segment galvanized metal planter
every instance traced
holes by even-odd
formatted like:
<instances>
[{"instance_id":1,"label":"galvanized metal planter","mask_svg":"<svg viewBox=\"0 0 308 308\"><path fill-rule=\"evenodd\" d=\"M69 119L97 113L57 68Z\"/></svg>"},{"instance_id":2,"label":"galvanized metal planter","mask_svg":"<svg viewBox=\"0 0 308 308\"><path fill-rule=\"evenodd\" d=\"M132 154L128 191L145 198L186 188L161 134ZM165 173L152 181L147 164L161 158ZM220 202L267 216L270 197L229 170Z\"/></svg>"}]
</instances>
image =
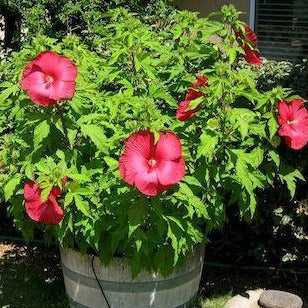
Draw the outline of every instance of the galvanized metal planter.
<instances>
[{"instance_id":1,"label":"galvanized metal planter","mask_svg":"<svg viewBox=\"0 0 308 308\"><path fill-rule=\"evenodd\" d=\"M145 271L139 274L137 278L132 280L129 266L120 258L115 258L113 262L107 267L102 266L98 258L87 255L81 255L79 252L69 249L60 248L61 253L62 267L67 294L70 302L70 307L91 308L108 308L106 301L100 288L100 284L103 289L110 306L114 308L143 308L147 307L162 308L171 308L188 307L191 301L198 291L203 263L203 257L204 247L201 246L196 248L195 252L188 257L187 264L166 278L158 274L151 274ZM92 259L95 273L98 279L96 279L92 268Z\"/></svg>"}]
</instances>

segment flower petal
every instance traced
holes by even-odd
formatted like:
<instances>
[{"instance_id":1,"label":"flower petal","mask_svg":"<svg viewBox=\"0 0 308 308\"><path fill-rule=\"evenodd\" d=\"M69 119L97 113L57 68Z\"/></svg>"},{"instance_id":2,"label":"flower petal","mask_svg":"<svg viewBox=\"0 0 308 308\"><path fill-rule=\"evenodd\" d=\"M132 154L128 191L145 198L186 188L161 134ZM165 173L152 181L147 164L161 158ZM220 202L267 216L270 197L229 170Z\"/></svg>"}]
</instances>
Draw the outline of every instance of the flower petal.
<instances>
[{"instance_id":1,"label":"flower petal","mask_svg":"<svg viewBox=\"0 0 308 308\"><path fill-rule=\"evenodd\" d=\"M148 171L149 167L147 161L140 153L131 151L123 154L120 159L119 168L121 177L129 184L132 185L134 184L135 178L138 173L143 173Z\"/></svg>"},{"instance_id":2,"label":"flower petal","mask_svg":"<svg viewBox=\"0 0 308 308\"><path fill-rule=\"evenodd\" d=\"M192 88L196 88L204 86L208 86L208 77L204 75L200 75L198 76L197 77L197 81L192 84L191 86Z\"/></svg>"},{"instance_id":3,"label":"flower petal","mask_svg":"<svg viewBox=\"0 0 308 308\"><path fill-rule=\"evenodd\" d=\"M51 195L54 197L60 196L61 194L62 193L60 188L58 187L60 186L54 186L51 191L50 194Z\"/></svg>"},{"instance_id":4,"label":"flower petal","mask_svg":"<svg viewBox=\"0 0 308 308\"><path fill-rule=\"evenodd\" d=\"M29 74L24 78L23 79L21 83L22 87L25 91L32 90L40 91L44 92L41 94L49 95L49 89L46 87L45 82L45 76L46 76L43 72L39 71L34 71L36 72L32 72Z\"/></svg>"},{"instance_id":5,"label":"flower petal","mask_svg":"<svg viewBox=\"0 0 308 308\"><path fill-rule=\"evenodd\" d=\"M303 100L299 99L294 99L291 103L292 107L294 110L298 110L304 107L305 107L304 104Z\"/></svg>"},{"instance_id":6,"label":"flower petal","mask_svg":"<svg viewBox=\"0 0 308 308\"><path fill-rule=\"evenodd\" d=\"M178 137L174 134L170 132L166 132L168 133L161 133L158 141L156 146L155 157L159 160L176 160L182 157L182 149L180 141Z\"/></svg>"},{"instance_id":7,"label":"flower petal","mask_svg":"<svg viewBox=\"0 0 308 308\"><path fill-rule=\"evenodd\" d=\"M258 51L254 50L253 50L248 46L250 45L245 44L243 48L244 48L245 54L244 59L250 64L256 66L260 66L263 62L260 56Z\"/></svg>"},{"instance_id":8,"label":"flower petal","mask_svg":"<svg viewBox=\"0 0 308 308\"><path fill-rule=\"evenodd\" d=\"M183 158L181 158L177 161L161 161L158 166L157 169L157 173L159 181L162 185L170 185L175 184L180 181L181 181L185 174L185 162Z\"/></svg>"},{"instance_id":9,"label":"flower petal","mask_svg":"<svg viewBox=\"0 0 308 308\"><path fill-rule=\"evenodd\" d=\"M198 98L204 96L204 93L200 91L197 91L192 88L190 88L187 93L187 94L185 98L186 101L190 101Z\"/></svg>"},{"instance_id":10,"label":"flower petal","mask_svg":"<svg viewBox=\"0 0 308 308\"><path fill-rule=\"evenodd\" d=\"M46 224L50 224L54 225L59 223L63 218L64 216L64 212L55 200L55 202L50 201L52 200L47 200L47 201L42 203L38 201L34 202L26 202L26 211L28 215L32 220Z\"/></svg>"},{"instance_id":11,"label":"flower petal","mask_svg":"<svg viewBox=\"0 0 308 308\"><path fill-rule=\"evenodd\" d=\"M307 145L308 141L308 136L302 135L294 137L292 137L286 136L285 139L286 142L289 147L295 150L299 150L303 148Z\"/></svg>"},{"instance_id":12,"label":"flower petal","mask_svg":"<svg viewBox=\"0 0 308 308\"><path fill-rule=\"evenodd\" d=\"M41 201L41 190L38 185L32 181L28 181L24 187L24 192L26 212L31 219L35 221L40 222L47 224L57 224L62 220L64 216L64 212L58 204L55 198L57 196L61 193L59 187L55 186L52 190L49 196L47 201Z\"/></svg>"},{"instance_id":13,"label":"flower petal","mask_svg":"<svg viewBox=\"0 0 308 308\"><path fill-rule=\"evenodd\" d=\"M200 105L196 108L191 110L187 110L190 104L190 101L182 101L184 102L180 102L176 113L176 118L181 121L185 121L190 119L194 117Z\"/></svg>"},{"instance_id":14,"label":"flower petal","mask_svg":"<svg viewBox=\"0 0 308 308\"><path fill-rule=\"evenodd\" d=\"M75 88L75 82L71 81L65 81L55 80L50 90L50 98L57 101L62 100L64 100L72 98L74 96Z\"/></svg>"},{"instance_id":15,"label":"flower petal","mask_svg":"<svg viewBox=\"0 0 308 308\"><path fill-rule=\"evenodd\" d=\"M280 101L278 104L279 116L278 120L281 125L286 122L289 118L289 114L290 112L289 110L288 103L284 101Z\"/></svg>"},{"instance_id":16,"label":"flower petal","mask_svg":"<svg viewBox=\"0 0 308 308\"><path fill-rule=\"evenodd\" d=\"M53 86L51 85L48 86L45 81L45 74L39 71L36 71L31 73L24 78L21 83L23 89L28 92L28 96L29 95L31 100L35 103L42 106L49 106L54 104L55 100L50 97L52 93L53 89Z\"/></svg>"},{"instance_id":17,"label":"flower petal","mask_svg":"<svg viewBox=\"0 0 308 308\"><path fill-rule=\"evenodd\" d=\"M138 174L135 179L135 185L138 189L141 192L146 195L151 196L155 196L160 194L169 189L170 187L169 185L165 186L161 184L158 180L157 175L157 170L153 170L145 174Z\"/></svg>"},{"instance_id":18,"label":"flower petal","mask_svg":"<svg viewBox=\"0 0 308 308\"><path fill-rule=\"evenodd\" d=\"M36 183L32 181L28 181L24 186L24 197L26 201L33 202L39 200L40 200L41 191Z\"/></svg>"},{"instance_id":19,"label":"flower petal","mask_svg":"<svg viewBox=\"0 0 308 308\"><path fill-rule=\"evenodd\" d=\"M125 149L120 159L119 166L121 176L128 184L133 185L136 174L148 172L149 168L148 161L151 157L152 153L154 150L154 137L152 133L148 130L135 133L128 138L125 144Z\"/></svg>"},{"instance_id":20,"label":"flower petal","mask_svg":"<svg viewBox=\"0 0 308 308\"><path fill-rule=\"evenodd\" d=\"M245 40L249 41L251 43L255 46L257 45L258 39L256 33L247 25L245 25Z\"/></svg>"},{"instance_id":21,"label":"flower petal","mask_svg":"<svg viewBox=\"0 0 308 308\"><path fill-rule=\"evenodd\" d=\"M44 96L34 91L30 90L27 92L31 100L32 101L36 104L40 106L47 107L52 106L58 103L57 102L57 101Z\"/></svg>"}]
</instances>

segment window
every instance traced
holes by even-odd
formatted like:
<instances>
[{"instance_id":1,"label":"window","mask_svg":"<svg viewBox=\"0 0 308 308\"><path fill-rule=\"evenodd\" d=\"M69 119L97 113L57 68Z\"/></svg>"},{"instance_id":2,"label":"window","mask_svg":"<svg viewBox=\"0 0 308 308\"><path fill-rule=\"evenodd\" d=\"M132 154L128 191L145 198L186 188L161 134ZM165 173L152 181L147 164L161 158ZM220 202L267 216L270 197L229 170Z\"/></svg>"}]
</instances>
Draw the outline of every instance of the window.
<instances>
[{"instance_id":1,"label":"window","mask_svg":"<svg viewBox=\"0 0 308 308\"><path fill-rule=\"evenodd\" d=\"M304 58L308 58L308 0L257 0L256 5L256 31L259 37L259 48L263 56L271 59L286 60L299 61Z\"/></svg>"}]
</instances>

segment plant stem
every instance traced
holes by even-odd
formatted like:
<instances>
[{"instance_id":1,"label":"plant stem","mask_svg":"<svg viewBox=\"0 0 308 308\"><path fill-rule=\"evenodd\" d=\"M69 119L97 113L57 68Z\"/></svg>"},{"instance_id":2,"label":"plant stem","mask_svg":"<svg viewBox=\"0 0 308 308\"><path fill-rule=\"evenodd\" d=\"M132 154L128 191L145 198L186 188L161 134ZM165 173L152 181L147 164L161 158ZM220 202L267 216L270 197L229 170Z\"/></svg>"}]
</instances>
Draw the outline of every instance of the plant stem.
<instances>
[{"instance_id":1,"label":"plant stem","mask_svg":"<svg viewBox=\"0 0 308 308\"><path fill-rule=\"evenodd\" d=\"M56 106L57 112L61 121L62 126L64 135L65 137L65 139L69 147L70 147L70 143L68 137L68 133L67 128L64 117L64 111L62 107L58 104L54 105Z\"/></svg>"},{"instance_id":2,"label":"plant stem","mask_svg":"<svg viewBox=\"0 0 308 308\"><path fill-rule=\"evenodd\" d=\"M70 143L69 141L67 127L65 122L64 113L63 107L58 104L56 104L56 109L62 124L63 132L69 148L70 148ZM73 236L73 241L74 249L76 249L76 237L75 224L75 220L76 206L74 202L74 204L71 212L72 222L72 226L73 232L72 230Z\"/></svg>"}]
</instances>

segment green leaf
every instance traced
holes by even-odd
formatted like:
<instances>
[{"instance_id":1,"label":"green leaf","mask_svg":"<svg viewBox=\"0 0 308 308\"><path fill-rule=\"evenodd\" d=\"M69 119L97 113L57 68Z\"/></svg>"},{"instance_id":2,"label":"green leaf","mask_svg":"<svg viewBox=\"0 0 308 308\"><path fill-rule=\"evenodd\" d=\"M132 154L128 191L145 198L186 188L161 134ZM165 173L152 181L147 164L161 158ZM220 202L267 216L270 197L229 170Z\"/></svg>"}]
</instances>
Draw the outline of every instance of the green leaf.
<instances>
[{"instance_id":1,"label":"green leaf","mask_svg":"<svg viewBox=\"0 0 308 308\"><path fill-rule=\"evenodd\" d=\"M1 91L0 96L0 106L6 107L10 106L9 105L6 101L11 94L15 93L18 89L19 88L18 85L14 84L11 84L11 86L7 88L6 89Z\"/></svg>"},{"instance_id":2,"label":"green leaf","mask_svg":"<svg viewBox=\"0 0 308 308\"><path fill-rule=\"evenodd\" d=\"M229 64L231 64L232 65L236 59L237 58L237 54L238 52L241 53L242 49L238 47L229 47L228 46L227 51L229 58Z\"/></svg>"},{"instance_id":3,"label":"green leaf","mask_svg":"<svg viewBox=\"0 0 308 308\"><path fill-rule=\"evenodd\" d=\"M71 129L67 129L67 135L70 145L71 149L73 148L77 134L77 130Z\"/></svg>"},{"instance_id":4,"label":"green leaf","mask_svg":"<svg viewBox=\"0 0 308 308\"><path fill-rule=\"evenodd\" d=\"M239 128L240 133L243 139L247 136L250 124L255 118L257 115L256 113L246 108L234 108L230 110L229 115L229 119L232 125Z\"/></svg>"},{"instance_id":5,"label":"green leaf","mask_svg":"<svg viewBox=\"0 0 308 308\"><path fill-rule=\"evenodd\" d=\"M115 169L117 168L119 163L118 160L115 159L109 156L105 156L104 159L104 160L110 169Z\"/></svg>"},{"instance_id":6,"label":"green leaf","mask_svg":"<svg viewBox=\"0 0 308 308\"><path fill-rule=\"evenodd\" d=\"M67 208L69 204L70 205L73 201L74 197L74 194L70 192L68 192L65 196L63 206L64 204L64 208Z\"/></svg>"},{"instance_id":7,"label":"green leaf","mask_svg":"<svg viewBox=\"0 0 308 308\"><path fill-rule=\"evenodd\" d=\"M129 207L128 215L129 223L129 232L128 236L130 237L133 233L140 225L144 223L147 215L147 208L145 204L141 203L136 203Z\"/></svg>"},{"instance_id":8,"label":"green leaf","mask_svg":"<svg viewBox=\"0 0 308 308\"><path fill-rule=\"evenodd\" d=\"M269 134L270 139L276 134L279 127L278 123L275 117L273 115L269 120L268 122Z\"/></svg>"},{"instance_id":9,"label":"green leaf","mask_svg":"<svg viewBox=\"0 0 308 308\"><path fill-rule=\"evenodd\" d=\"M40 144L48 135L50 131L50 127L47 121L48 120L45 120L43 121L35 127L34 132L34 148L37 148Z\"/></svg>"},{"instance_id":10,"label":"green leaf","mask_svg":"<svg viewBox=\"0 0 308 308\"><path fill-rule=\"evenodd\" d=\"M280 158L278 153L273 150L271 150L268 152L271 158L275 163L278 168L279 168L280 164Z\"/></svg>"},{"instance_id":11,"label":"green leaf","mask_svg":"<svg viewBox=\"0 0 308 308\"><path fill-rule=\"evenodd\" d=\"M182 27L180 27L182 26L178 24L177 23L173 29L173 39L176 40L182 35L183 31Z\"/></svg>"},{"instance_id":12,"label":"green leaf","mask_svg":"<svg viewBox=\"0 0 308 308\"><path fill-rule=\"evenodd\" d=\"M107 143L108 141L104 133L104 130L100 127L96 125L88 124L86 125L81 125L81 131L84 136L89 137L99 150L107 154L108 152L108 145Z\"/></svg>"},{"instance_id":13,"label":"green leaf","mask_svg":"<svg viewBox=\"0 0 308 308\"><path fill-rule=\"evenodd\" d=\"M189 198L189 204L192 205L196 213L199 218L210 219L209 215L207 211L205 203L198 197L196 196L192 196L194 197Z\"/></svg>"},{"instance_id":14,"label":"green leaf","mask_svg":"<svg viewBox=\"0 0 308 308\"><path fill-rule=\"evenodd\" d=\"M218 99L220 99L222 97L223 91L223 83L221 82L220 81L216 87L215 91L214 92L214 96Z\"/></svg>"},{"instance_id":15,"label":"green leaf","mask_svg":"<svg viewBox=\"0 0 308 308\"><path fill-rule=\"evenodd\" d=\"M212 118L208 120L207 123L206 127L212 130L214 130L214 131L219 129L220 125L219 120L216 118Z\"/></svg>"},{"instance_id":16,"label":"green leaf","mask_svg":"<svg viewBox=\"0 0 308 308\"><path fill-rule=\"evenodd\" d=\"M188 106L187 110L193 110L197 108L204 100L204 99L203 95L202 97L197 98L191 101L190 102Z\"/></svg>"},{"instance_id":17,"label":"green leaf","mask_svg":"<svg viewBox=\"0 0 308 308\"><path fill-rule=\"evenodd\" d=\"M207 130L203 132L200 138L201 140L200 144L198 147L197 157L199 158L202 156L206 156L204 157L211 156L212 156L218 143L218 137L215 132L208 130Z\"/></svg>"},{"instance_id":18,"label":"green leaf","mask_svg":"<svg viewBox=\"0 0 308 308\"><path fill-rule=\"evenodd\" d=\"M175 252L174 255L173 265L175 265L177 263L179 256L180 245L181 235L181 230L176 224L171 221L168 224L168 228L167 235L169 239L170 237L171 242L171 246L172 246Z\"/></svg>"},{"instance_id":19,"label":"green leaf","mask_svg":"<svg viewBox=\"0 0 308 308\"><path fill-rule=\"evenodd\" d=\"M264 158L264 150L259 147L255 147L250 153L246 153L242 156L245 161L255 168L258 168L261 164Z\"/></svg>"},{"instance_id":20,"label":"green leaf","mask_svg":"<svg viewBox=\"0 0 308 308\"><path fill-rule=\"evenodd\" d=\"M83 174L69 173L68 175L70 179L77 180L75 181L82 182L89 182L91 180L88 175Z\"/></svg>"},{"instance_id":21,"label":"green leaf","mask_svg":"<svg viewBox=\"0 0 308 308\"><path fill-rule=\"evenodd\" d=\"M175 253L172 247L166 245L162 245L159 249L157 253L154 257L155 258L154 261L156 265L159 269L161 273L164 277L166 277L171 274L171 273L173 269L174 255Z\"/></svg>"},{"instance_id":22,"label":"green leaf","mask_svg":"<svg viewBox=\"0 0 308 308\"><path fill-rule=\"evenodd\" d=\"M200 184L199 180L192 176L185 176L183 180L185 182L191 185L197 186L202 188L203 187L201 183Z\"/></svg>"},{"instance_id":23,"label":"green leaf","mask_svg":"<svg viewBox=\"0 0 308 308\"><path fill-rule=\"evenodd\" d=\"M61 150L57 150L56 154L58 158L62 159L61 160L65 161L65 155L63 151Z\"/></svg>"},{"instance_id":24,"label":"green leaf","mask_svg":"<svg viewBox=\"0 0 308 308\"><path fill-rule=\"evenodd\" d=\"M188 185L182 182L180 182L179 187L180 187L180 191L186 198L190 198L191 197L194 195L192 191Z\"/></svg>"},{"instance_id":25,"label":"green leaf","mask_svg":"<svg viewBox=\"0 0 308 308\"><path fill-rule=\"evenodd\" d=\"M180 198L187 201L190 206L187 209L191 218L196 212L197 217L201 218L202 217L209 220L209 216L206 207L205 203L197 196L195 195L188 185L182 182L179 184L180 188L179 193L182 195L176 195Z\"/></svg>"},{"instance_id":26,"label":"green leaf","mask_svg":"<svg viewBox=\"0 0 308 308\"><path fill-rule=\"evenodd\" d=\"M83 198L78 195L74 195L74 198L77 209L82 212L85 216L90 216L90 210L88 201L84 200Z\"/></svg>"},{"instance_id":27,"label":"green leaf","mask_svg":"<svg viewBox=\"0 0 308 308\"><path fill-rule=\"evenodd\" d=\"M296 187L296 183L297 179L304 181L305 181L305 179L301 173L300 172L300 171L289 165L283 164L282 163L280 170L280 179L285 182L289 190L290 194L292 198L295 196Z\"/></svg>"},{"instance_id":28,"label":"green leaf","mask_svg":"<svg viewBox=\"0 0 308 308\"><path fill-rule=\"evenodd\" d=\"M239 181L242 185L242 186L246 188L246 189L249 193L253 193L253 185L251 180L249 176L249 172L247 164L242 160L239 159L236 164L236 174Z\"/></svg>"},{"instance_id":29,"label":"green leaf","mask_svg":"<svg viewBox=\"0 0 308 308\"><path fill-rule=\"evenodd\" d=\"M241 118L239 118L238 121L240 133L243 139L244 138L246 137L248 133L249 125L247 121Z\"/></svg>"},{"instance_id":30,"label":"green leaf","mask_svg":"<svg viewBox=\"0 0 308 308\"><path fill-rule=\"evenodd\" d=\"M50 183L49 185L45 187L42 189L41 198L43 201L47 201L51 191L52 187L52 186Z\"/></svg>"},{"instance_id":31,"label":"green leaf","mask_svg":"<svg viewBox=\"0 0 308 308\"><path fill-rule=\"evenodd\" d=\"M186 231L185 230L182 225L181 221L177 218L173 216L164 216L167 220L168 221L173 221L182 231Z\"/></svg>"},{"instance_id":32,"label":"green leaf","mask_svg":"<svg viewBox=\"0 0 308 308\"><path fill-rule=\"evenodd\" d=\"M32 163L28 163L25 168L25 171L24 171L27 178L32 180L34 179L34 175L35 167Z\"/></svg>"},{"instance_id":33,"label":"green leaf","mask_svg":"<svg viewBox=\"0 0 308 308\"><path fill-rule=\"evenodd\" d=\"M6 184L4 187L4 196L6 201L8 201L12 196L16 188L20 183L22 176L17 174L18 175L14 175L14 178L10 179Z\"/></svg>"}]
</instances>

